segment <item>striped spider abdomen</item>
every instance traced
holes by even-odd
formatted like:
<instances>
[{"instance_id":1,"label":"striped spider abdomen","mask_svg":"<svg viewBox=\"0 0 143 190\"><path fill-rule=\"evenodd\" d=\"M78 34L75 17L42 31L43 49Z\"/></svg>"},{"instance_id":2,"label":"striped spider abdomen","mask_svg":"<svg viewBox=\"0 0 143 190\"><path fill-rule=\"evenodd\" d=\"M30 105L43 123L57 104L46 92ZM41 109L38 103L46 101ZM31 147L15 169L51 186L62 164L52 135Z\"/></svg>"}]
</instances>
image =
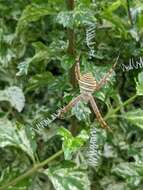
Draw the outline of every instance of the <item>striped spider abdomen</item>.
<instances>
[{"instance_id":1,"label":"striped spider abdomen","mask_svg":"<svg viewBox=\"0 0 143 190\"><path fill-rule=\"evenodd\" d=\"M94 78L92 74L93 73L85 73L87 74L83 74L78 81L81 94L82 93L93 93L95 91L97 84L97 83Z\"/></svg>"}]
</instances>

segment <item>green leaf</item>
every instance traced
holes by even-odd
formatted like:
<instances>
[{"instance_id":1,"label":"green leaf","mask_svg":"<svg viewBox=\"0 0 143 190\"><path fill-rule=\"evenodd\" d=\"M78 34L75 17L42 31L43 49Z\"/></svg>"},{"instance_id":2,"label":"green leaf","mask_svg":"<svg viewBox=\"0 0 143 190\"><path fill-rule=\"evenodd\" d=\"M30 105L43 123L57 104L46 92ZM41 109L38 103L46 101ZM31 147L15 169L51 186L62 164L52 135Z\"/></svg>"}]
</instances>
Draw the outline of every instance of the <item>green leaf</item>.
<instances>
[{"instance_id":1,"label":"green leaf","mask_svg":"<svg viewBox=\"0 0 143 190\"><path fill-rule=\"evenodd\" d=\"M26 26L27 28L27 26L30 22L34 22L38 20L42 17L46 15L49 15L54 13L54 9L52 9L47 5L49 4L45 5L41 5L31 4L33 5L28 5L24 10L19 20L18 21L17 27L16 29L16 33L17 35L22 32L22 29L23 31Z\"/></svg>"},{"instance_id":2,"label":"green leaf","mask_svg":"<svg viewBox=\"0 0 143 190\"><path fill-rule=\"evenodd\" d=\"M34 63L34 64L38 62L44 61L48 59L49 59L49 57L50 51L48 47L41 42L37 41L39 42L36 42L32 44L35 49L35 54L34 56L30 58L26 58L23 62L19 63L18 67L19 71L16 75L19 76L23 75L27 75L28 73L28 71L30 64Z\"/></svg>"},{"instance_id":3,"label":"green leaf","mask_svg":"<svg viewBox=\"0 0 143 190\"><path fill-rule=\"evenodd\" d=\"M143 72L141 72L140 74L139 72L138 79L138 83L136 80L136 85L137 95L143 95Z\"/></svg>"},{"instance_id":4,"label":"green leaf","mask_svg":"<svg viewBox=\"0 0 143 190\"><path fill-rule=\"evenodd\" d=\"M30 78L29 82L26 89L26 92L31 91L35 90L33 89L44 87L48 85L49 84L51 84L54 80L54 75L53 77L52 73L47 71L48 72L46 72L39 74L36 75Z\"/></svg>"},{"instance_id":5,"label":"green leaf","mask_svg":"<svg viewBox=\"0 0 143 190\"><path fill-rule=\"evenodd\" d=\"M62 68L66 70L66 71L70 69L75 62L75 59L74 58L70 56L64 55L61 60L61 64Z\"/></svg>"},{"instance_id":6,"label":"green leaf","mask_svg":"<svg viewBox=\"0 0 143 190\"><path fill-rule=\"evenodd\" d=\"M80 5L78 8L78 6L72 11L62 11L58 14L57 18L57 22L65 27L71 28L78 27L81 25L85 25L89 23L96 22L96 17L95 19L94 11L93 11L87 7L83 6L81 7Z\"/></svg>"},{"instance_id":7,"label":"green leaf","mask_svg":"<svg viewBox=\"0 0 143 190\"><path fill-rule=\"evenodd\" d=\"M88 178L86 172L79 169L69 168L53 168L55 167L45 170L44 172L50 179L55 189L60 190L90 190L90 183Z\"/></svg>"},{"instance_id":8,"label":"green leaf","mask_svg":"<svg viewBox=\"0 0 143 190\"><path fill-rule=\"evenodd\" d=\"M137 109L124 113L124 115L122 117L126 119L132 124L137 126L143 129L143 110L141 109Z\"/></svg>"},{"instance_id":9,"label":"green leaf","mask_svg":"<svg viewBox=\"0 0 143 190\"><path fill-rule=\"evenodd\" d=\"M72 135L70 131L62 127L58 130L58 134L62 136L64 140L69 140L67 139L72 138Z\"/></svg>"},{"instance_id":10,"label":"green leaf","mask_svg":"<svg viewBox=\"0 0 143 190\"><path fill-rule=\"evenodd\" d=\"M122 3L121 0L118 0L114 2L109 6L108 10L109 12L113 12L114 11L120 7Z\"/></svg>"},{"instance_id":11,"label":"green leaf","mask_svg":"<svg viewBox=\"0 0 143 190\"><path fill-rule=\"evenodd\" d=\"M116 1L110 4L111 5L107 7L106 10L106 11L111 13L111 14L122 6L123 7L126 9L127 12L127 4L126 0L116 0Z\"/></svg>"},{"instance_id":12,"label":"green leaf","mask_svg":"<svg viewBox=\"0 0 143 190\"><path fill-rule=\"evenodd\" d=\"M141 179L134 165L129 163L122 163L118 164L119 165L113 167L112 169L112 173L114 173L118 176L123 177L121 178L126 179L129 184L130 182L130 185L134 186L138 186L141 180Z\"/></svg>"},{"instance_id":13,"label":"green leaf","mask_svg":"<svg viewBox=\"0 0 143 190\"><path fill-rule=\"evenodd\" d=\"M80 149L82 147L89 137L86 131L84 130L82 130L78 136L74 137L72 135L68 130L64 128L60 128L59 130L59 134L62 136L63 144L64 155L66 160L72 159L71 158L73 153L74 153Z\"/></svg>"},{"instance_id":14,"label":"green leaf","mask_svg":"<svg viewBox=\"0 0 143 190\"><path fill-rule=\"evenodd\" d=\"M28 135L26 130L25 129L21 124L17 124L16 126L13 126L11 122L7 120L4 119L0 119L0 147L13 146L20 149L26 153L33 161L34 159L34 149L33 144ZM29 130L28 133L30 132Z\"/></svg>"},{"instance_id":15,"label":"green leaf","mask_svg":"<svg viewBox=\"0 0 143 190\"><path fill-rule=\"evenodd\" d=\"M123 32L121 33L125 36L127 36L126 25L127 25L123 19L116 14L115 14L111 12L107 10L109 9L105 10L102 14L103 19L104 19L110 22L111 23L113 23L111 24L117 28L115 29L117 29L121 32Z\"/></svg>"},{"instance_id":16,"label":"green leaf","mask_svg":"<svg viewBox=\"0 0 143 190\"><path fill-rule=\"evenodd\" d=\"M14 108L17 109L18 112L21 112L23 110L25 103L25 98L23 92L20 88L16 86L11 86L13 87L8 87L8 88L2 91L0 91L0 101L9 101Z\"/></svg>"},{"instance_id":17,"label":"green leaf","mask_svg":"<svg viewBox=\"0 0 143 190\"><path fill-rule=\"evenodd\" d=\"M81 26L85 25L84 26L88 24L95 23L96 25L96 21L97 21L95 17L95 13L94 10L93 10L86 6L78 5L80 6L75 7L74 11L73 12L74 26L77 27Z\"/></svg>"}]
</instances>

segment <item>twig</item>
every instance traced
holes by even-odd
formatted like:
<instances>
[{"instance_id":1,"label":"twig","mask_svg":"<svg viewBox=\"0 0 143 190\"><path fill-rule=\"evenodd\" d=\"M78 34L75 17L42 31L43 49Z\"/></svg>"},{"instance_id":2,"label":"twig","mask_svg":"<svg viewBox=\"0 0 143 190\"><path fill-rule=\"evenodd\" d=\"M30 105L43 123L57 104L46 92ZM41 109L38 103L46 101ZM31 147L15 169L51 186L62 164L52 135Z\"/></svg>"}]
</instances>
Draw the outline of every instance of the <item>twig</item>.
<instances>
[{"instance_id":1,"label":"twig","mask_svg":"<svg viewBox=\"0 0 143 190\"><path fill-rule=\"evenodd\" d=\"M69 42L67 51L70 56L75 57L75 34L74 29L68 28L67 31L68 38L68 42ZM76 87L77 83L75 75L75 65L74 63L72 67L69 71L69 78L70 82L74 89ZM73 136L75 136L77 133L78 125L77 121L75 117L72 117L70 121L71 125L71 129L70 130ZM69 11L73 11L74 10L75 0L66 0L67 8Z\"/></svg>"},{"instance_id":2,"label":"twig","mask_svg":"<svg viewBox=\"0 0 143 190\"><path fill-rule=\"evenodd\" d=\"M130 98L123 103L123 104L118 106L117 108L113 109L107 113L107 114L104 119L105 119L105 120L109 118L117 112L123 107L127 105L133 101L138 95L136 94Z\"/></svg>"},{"instance_id":3,"label":"twig","mask_svg":"<svg viewBox=\"0 0 143 190\"><path fill-rule=\"evenodd\" d=\"M36 172L41 168L47 164L61 155L62 155L63 151L61 150L59 151L55 154L53 155L49 158L38 164L34 166L29 170L22 175L9 182L5 185L1 187L0 186L0 190L7 190L8 188L8 187L16 185L17 183L26 178L29 176L30 176L35 172Z\"/></svg>"}]
</instances>

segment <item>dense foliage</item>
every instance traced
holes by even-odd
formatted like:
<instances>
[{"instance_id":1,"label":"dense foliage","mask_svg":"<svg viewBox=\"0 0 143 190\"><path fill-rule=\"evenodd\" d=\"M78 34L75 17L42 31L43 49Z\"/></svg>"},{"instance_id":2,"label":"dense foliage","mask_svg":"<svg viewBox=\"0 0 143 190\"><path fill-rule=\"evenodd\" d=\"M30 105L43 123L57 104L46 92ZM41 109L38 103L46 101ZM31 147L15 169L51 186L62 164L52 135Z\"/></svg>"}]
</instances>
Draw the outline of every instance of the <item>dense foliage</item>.
<instances>
[{"instance_id":1,"label":"dense foliage","mask_svg":"<svg viewBox=\"0 0 143 190\"><path fill-rule=\"evenodd\" d=\"M1 157L0 162L0 190L24 190L28 189L31 190L101 190L143 190L143 110L142 106L143 86L142 58L143 48L143 0L95 0L97 1L86 0L0 0L0 153ZM96 101L104 118L113 131L112 133L102 129L89 105L81 102L65 115L63 119L56 119L45 127L39 127L38 131L34 130L37 123L45 118L51 119L53 114L60 108L68 104L68 102L79 94L79 90L74 72L76 55L80 55L81 72L92 72L96 80L100 80L108 71L112 66L119 54L119 58L114 73L108 82L100 91L93 94ZM97 166L89 166L87 161L88 151L91 142L90 137L90 130L96 127L97 159ZM87 29L91 24L94 25L95 32L92 38L93 44L91 48L87 43ZM134 66L130 65L132 69L128 68L131 59L134 59ZM94 56L90 56L90 51L94 51Z\"/></svg>"}]
</instances>

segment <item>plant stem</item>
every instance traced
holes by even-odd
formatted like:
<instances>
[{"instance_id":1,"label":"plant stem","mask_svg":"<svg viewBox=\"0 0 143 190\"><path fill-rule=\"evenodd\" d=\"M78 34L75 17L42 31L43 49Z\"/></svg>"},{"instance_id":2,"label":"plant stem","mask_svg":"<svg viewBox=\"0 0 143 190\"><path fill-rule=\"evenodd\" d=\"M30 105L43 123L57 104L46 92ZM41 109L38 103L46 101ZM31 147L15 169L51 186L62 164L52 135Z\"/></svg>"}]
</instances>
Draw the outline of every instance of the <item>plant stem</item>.
<instances>
[{"instance_id":1,"label":"plant stem","mask_svg":"<svg viewBox=\"0 0 143 190\"><path fill-rule=\"evenodd\" d=\"M114 114L120 110L120 108L121 108L127 105L133 101L138 95L136 94L130 98L123 103L123 104L118 106L117 108L113 109L107 113L107 114L104 119L107 120L105 119L109 118Z\"/></svg>"},{"instance_id":2,"label":"plant stem","mask_svg":"<svg viewBox=\"0 0 143 190\"><path fill-rule=\"evenodd\" d=\"M49 158L36 165L22 175L16 178L5 185L1 187L0 186L0 190L7 190L8 188L9 187L15 185L22 180L28 177L29 176L30 176L35 172L39 170L41 168L47 164L61 155L62 155L63 151L61 150L59 151L53 155Z\"/></svg>"},{"instance_id":3,"label":"plant stem","mask_svg":"<svg viewBox=\"0 0 143 190\"><path fill-rule=\"evenodd\" d=\"M67 53L71 56L75 58L75 36L74 29L68 28L67 30L68 40L69 44L68 45ZM75 75L75 65L74 63L72 67L69 71L69 78L70 82L74 89L76 87L77 83ZM70 130L73 136L76 136L78 127L78 125L77 121L75 117L72 117L70 121L71 125L71 126ZM75 2L74 0L66 0L67 8L69 11L73 11L74 10L74 6Z\"/></svg>"},{"instance_id":4,"label":"plant stem","mask_svg":"<svg viewBox=\"0 0 143 190\"><path fill-rule=\"evenodd\" d=\"M69 55L75 57L75 36L74 29L69 28L67 29L68 41L68 47L67 51ZM70 70L69 73L70 84L71 83L73 87L75 87L77 82L76 83L75 72L75 63ZM66 0L67 5L67 9L70 11L74 10L74 0Z\"/></svg>"}]
</instances>

